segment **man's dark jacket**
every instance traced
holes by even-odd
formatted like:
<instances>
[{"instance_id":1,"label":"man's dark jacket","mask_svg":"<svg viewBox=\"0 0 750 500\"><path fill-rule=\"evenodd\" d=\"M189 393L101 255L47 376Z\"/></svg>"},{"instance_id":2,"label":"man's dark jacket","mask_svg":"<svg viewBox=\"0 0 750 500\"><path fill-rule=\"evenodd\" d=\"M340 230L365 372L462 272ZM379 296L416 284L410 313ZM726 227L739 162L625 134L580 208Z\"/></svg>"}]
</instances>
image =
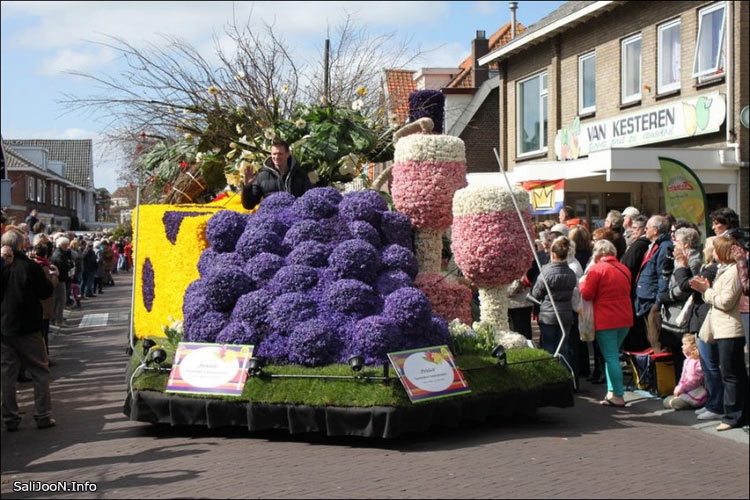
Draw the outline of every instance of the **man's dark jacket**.
<instances>
[{"instance_id":1,"label":"man's dark jacket","mask_svg":"<svg viewBox=\"0 0 750 500\"><path fill-rule=\"evenodd\" d=\"M50 280L45 277L43 267L31 260L22 252L14 252L14 261L9 265L3 267L0 282L2 293L2 301L0 309L0 324L3 336L24 335L42 331L42 300L51 296L54 289Z\"/></svg>"},{"instance_id":2,"label":"man's dark jacket","mask_svg":"<svg viewBox=\"0 0 750 500\"><path fill-rule=\"evenodd\" d=\"M288 160L288 164L289 168L286 175L282 176L270 157L265 161L263 166L249 186L243 186L242 193L242 204L245 209L252 209L265 197L275 192L281 191L285 191L290 193L296 197L300 196L312 187L306 172L300 168L295 159L290 156Z\"/></svg>"}]
</instances>

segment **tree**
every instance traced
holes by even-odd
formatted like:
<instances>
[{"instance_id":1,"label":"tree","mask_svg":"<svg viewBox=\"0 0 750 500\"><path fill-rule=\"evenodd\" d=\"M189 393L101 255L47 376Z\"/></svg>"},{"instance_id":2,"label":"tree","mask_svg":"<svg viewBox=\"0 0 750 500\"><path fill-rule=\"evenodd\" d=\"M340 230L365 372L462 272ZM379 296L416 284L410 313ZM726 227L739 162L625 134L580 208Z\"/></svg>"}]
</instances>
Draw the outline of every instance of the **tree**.
<instances>
[{"instance_id":1,"label":"tree","mask_svg":"<svg viewBox=\"0 0 750 500\"><path fill-rule=\"evenodd\" d=\"M333 43L328 67L297 65L286 45L269 23L261 31L253 30L248 19L244 26L231 21L225 31L234 44L230 53L222 49L215 37L218 66L214 68L194 47L174 37L164 37L164 47L149 44L144 50L113 36L104 45L120 52L128 67L118 76L72 73L97 82L104 91L99 95L84 97L65 95L63 105L103 112L112 117L106 128L110 146L127 151L121 182L145 185L143 202L183 202L209 199L227 185L239 185L239 171L250 164L258 168L270 149L272 137L286 138L292 145L292 151L319 186L350 180L367 161L383 160L392 155L391 136L395 125L389 122L382 93L369 91L379 88L382 69L403 67L420 54L406 56L405 42L393 50L394 34L371 38L346 15Z\"/></svg>"}]
</instances>

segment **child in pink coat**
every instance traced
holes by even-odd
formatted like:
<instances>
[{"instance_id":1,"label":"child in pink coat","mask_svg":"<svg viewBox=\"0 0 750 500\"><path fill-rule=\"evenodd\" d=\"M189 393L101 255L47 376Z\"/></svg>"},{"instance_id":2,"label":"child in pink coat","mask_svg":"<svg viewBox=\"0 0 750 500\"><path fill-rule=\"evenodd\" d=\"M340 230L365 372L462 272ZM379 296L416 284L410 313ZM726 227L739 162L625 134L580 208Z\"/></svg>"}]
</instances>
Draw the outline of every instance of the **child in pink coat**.
<instances>
[{"instance_id":1,"label":"child in pink coat","mask_svg":"<svg viewBox=\"0 0 750 500\"><path fill-rule=\"evenodd\" d=\"M679 410L689 408L699 408L703 406L707 398L707 392L704 386L702 369L700 363L699 354L694 334L685 334L682 338L682 351L686 359L684 363L679 383L675 386L673 394L664 399L663 404L664 408Z\"/></svg>"}]
</instances>

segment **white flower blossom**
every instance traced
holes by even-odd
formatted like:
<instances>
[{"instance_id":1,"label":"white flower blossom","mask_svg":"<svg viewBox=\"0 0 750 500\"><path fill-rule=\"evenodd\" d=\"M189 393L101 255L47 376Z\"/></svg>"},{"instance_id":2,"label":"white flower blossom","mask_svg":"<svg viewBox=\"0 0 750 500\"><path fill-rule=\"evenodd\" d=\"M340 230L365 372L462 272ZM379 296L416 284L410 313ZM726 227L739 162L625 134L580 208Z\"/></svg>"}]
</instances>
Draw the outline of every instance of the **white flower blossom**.
<instances>
[{"instance_id":1,"label":"white flower blossom","mask_svg":"<svg viewBox=\"0 0 750 500\"><path fill-rule=\"evenodd\" d=\"M273 96L269 96L267 99L267 104L271 105L275 104L275 98Z\"/></svg>"},{"instance_id":2,"label":"white flower blossom","mask_svg":"<svg viewBox=\"0 0 750 500\"><path fill-rule=\"evenodd\" d=\"M207 88L207 92L212 95L216 95L219 94L220 90L216 85L211 85Z\"/></svg>"},{"instance_id":3,"label":"white flower blossom","mask_svg":"<svg viewBox=\"0 0 750 500\"><path fill-rule=\"evenodd\" d=\"M240 123L237 123L235 128L238 134L242 134L243 131L242 126Z\"/></svg>"},{"instance_id":4,"label":"white flower blossom","mask_svg":"<svg viewBox=\"0 0 750 500\"><path fill-rule=\"evenodd\" d=\"M184 135L184 139L189 142L192 142L193 137L191 133L185 133Z\"/></svg>"},{"instance_id":5,"label":"white flower blossom","mask_svg":"<svg viewBox=\"0 0 750 500\"><path fill-rule=\"evenodd\" d=\"M282 86L280 90L282 92L280 93L286 94L289 92L290 88L288 84L286 84Z\"/></svg>"},{"instance_id":6,"label":"white flower blossom","mask_svg":"<svg viewBox=\"0 0 750 500\"><path fill-rule=\"evenodd\" d=\"M295 121L295 125L297 129L304 129L306 126L307 125L305 120L301 118L300 118Z\"/></svg>"},{"instance_id":7,"label":"white flower blossom","mask_svg":"<svg viewBox=\"0 0 750 500\"><path fill-rule=\"evenodd\" d=\"M358 99L354 101L353 101L351 106L354 111L358 111L361 110L364 105L364 103L362 99Z\"/></svg>"},{"instance_id":8,"label":"white flower blossom","mask_svg":"<svg viewBox=\"0 0 750 500\"><path fill-rule=\"evenodd\" d=\"M247 74L243 71L239 71L236 75L236 79L240 80L245 79L246 75Z\"/></svg>"},{"instance_id":9,"label":"white flower blossom","mask_svg":"<svg viewBox=\"0 0 750 500\"><path fill-rule=\"evenodd\" d=\"M276 135L275 129L269 128L264 131L264 137L269 140L271 140L275 139Z\"/></svg>"},{"instance_id":10,"label":"white flower blossom","mask_svg":"<svg viewBox=\"0 0 750 500\"><path fill-rule=\"evenodd\" d=\"M254 153L251 152L243 149L240 156L242 159L251 160L255 158L255 157Z\"/></svg>"}]
</instances>

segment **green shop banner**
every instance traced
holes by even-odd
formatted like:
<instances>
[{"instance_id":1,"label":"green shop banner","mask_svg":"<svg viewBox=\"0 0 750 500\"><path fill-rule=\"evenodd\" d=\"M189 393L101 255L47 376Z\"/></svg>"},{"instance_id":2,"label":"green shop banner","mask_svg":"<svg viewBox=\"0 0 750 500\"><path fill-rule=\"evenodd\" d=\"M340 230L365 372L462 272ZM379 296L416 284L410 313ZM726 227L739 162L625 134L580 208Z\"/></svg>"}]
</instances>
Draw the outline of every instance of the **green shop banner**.
<instances>
[{"instance_id":1,"label":"green shop banner","mask_svg":"<svg viewBox=\"0 0 750 500\"><path fill-rule=\"evenodd\" d=\"M695 174L689 167L677 160L671 158L659 157L661 179L666 211L670 213L677 219L681 218L696 224L701 231L703 239L708 233L708 227L706 217L706 199L703 185Z\"/></svg>"}]
</instances>

